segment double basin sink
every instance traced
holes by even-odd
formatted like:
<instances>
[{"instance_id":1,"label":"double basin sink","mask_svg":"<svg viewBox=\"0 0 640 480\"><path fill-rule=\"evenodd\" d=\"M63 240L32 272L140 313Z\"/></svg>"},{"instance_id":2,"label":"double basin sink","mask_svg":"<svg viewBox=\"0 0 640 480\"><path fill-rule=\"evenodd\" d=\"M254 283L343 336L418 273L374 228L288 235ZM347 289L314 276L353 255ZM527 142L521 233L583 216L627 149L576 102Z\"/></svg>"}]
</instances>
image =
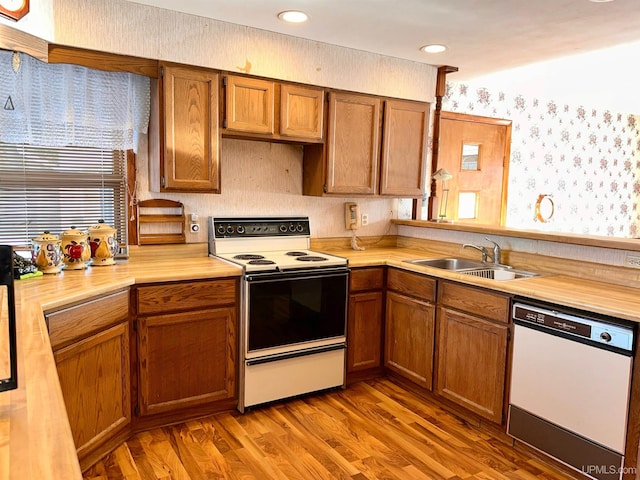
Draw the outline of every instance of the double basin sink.
<instances>
[{"instance_id":1,"label":"double basin sink","mask_svg":"<svg viewBox=\"0 0 640 480\"><path fill-rule=\"evenodd\" d=\"M521 270L517 270L505 265L497 265L473 261L460 258L435 258L429 259L405 260L405 262L428 267L452 271L462 274L496 280L508 280L538 276L536 273Z\"/></svg>"}]
</instances>

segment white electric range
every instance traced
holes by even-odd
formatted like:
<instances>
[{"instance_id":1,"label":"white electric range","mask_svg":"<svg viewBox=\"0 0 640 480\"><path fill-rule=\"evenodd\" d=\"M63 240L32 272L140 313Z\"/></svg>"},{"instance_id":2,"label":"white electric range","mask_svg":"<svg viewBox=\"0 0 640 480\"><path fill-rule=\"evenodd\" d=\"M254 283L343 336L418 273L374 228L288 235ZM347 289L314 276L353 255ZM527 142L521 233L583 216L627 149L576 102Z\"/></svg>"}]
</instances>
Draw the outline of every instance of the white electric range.
<instances>
[{"instance_id":1,"label":"white electric range","mask_svg":"<svg viewBox=\"0 0 640 480\"><path fill-rule=\"evenodd\" d=\"M242 412L248 407L322 390L343 387L345 379L346 321L349 269L345 258L309 250L310 226L308 217L226 218L211 218L209 220L209 252L211 256L239 265L243 268L240 297L239 348L240 356L238 409Z\"/></svg>"}]
</instances>

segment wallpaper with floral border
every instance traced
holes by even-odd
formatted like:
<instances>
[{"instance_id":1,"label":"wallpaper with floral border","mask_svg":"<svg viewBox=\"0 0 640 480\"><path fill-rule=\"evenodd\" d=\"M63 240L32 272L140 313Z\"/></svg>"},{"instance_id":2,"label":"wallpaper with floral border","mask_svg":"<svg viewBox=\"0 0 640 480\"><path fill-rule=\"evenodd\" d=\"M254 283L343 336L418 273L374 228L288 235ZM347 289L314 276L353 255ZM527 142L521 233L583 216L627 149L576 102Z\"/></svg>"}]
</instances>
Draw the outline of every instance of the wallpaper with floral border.
<instances>
[{"instance_id":1,"label":"wallpaper with floral border","mask_svg":"<svg viewBox=\"0 0 640 480\"><path fill-rule=\"evenodd\" d=\"M448 82L442 110L462 113L508 119L512 121L512 138L509 176L506 225L510 227L623 237L627 238L640 236L640 116L593 108L588 105L570 105L554 100L505 93L463 83ZM535 220L535 204L539 194L551 194L555 207L554 216L546 224Z\"/></svg>"}]
</instances>

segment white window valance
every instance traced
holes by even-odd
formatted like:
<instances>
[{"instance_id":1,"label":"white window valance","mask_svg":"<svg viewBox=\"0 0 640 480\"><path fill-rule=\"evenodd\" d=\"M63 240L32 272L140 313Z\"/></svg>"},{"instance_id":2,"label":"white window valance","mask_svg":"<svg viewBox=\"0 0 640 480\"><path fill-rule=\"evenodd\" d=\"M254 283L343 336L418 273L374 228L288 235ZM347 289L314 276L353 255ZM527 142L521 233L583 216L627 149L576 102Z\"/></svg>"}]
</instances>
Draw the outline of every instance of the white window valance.
<instances>
[{"instance_id":1,"label":"white window valance","mask_svg":"<svg viewBox=\"0 0 640 480\"><path fill-rule=\"evenodd\" d=\"M129 73L100 71L80 66L64 64L47 64L25 54L19 54L19 63L15 60L13 52L0 50L0 142L54 147L73 146L92 147L117 150L137 149L139 135L147 133L150 104L150 80L146 77Z\"/></svg>"}]
</instances>

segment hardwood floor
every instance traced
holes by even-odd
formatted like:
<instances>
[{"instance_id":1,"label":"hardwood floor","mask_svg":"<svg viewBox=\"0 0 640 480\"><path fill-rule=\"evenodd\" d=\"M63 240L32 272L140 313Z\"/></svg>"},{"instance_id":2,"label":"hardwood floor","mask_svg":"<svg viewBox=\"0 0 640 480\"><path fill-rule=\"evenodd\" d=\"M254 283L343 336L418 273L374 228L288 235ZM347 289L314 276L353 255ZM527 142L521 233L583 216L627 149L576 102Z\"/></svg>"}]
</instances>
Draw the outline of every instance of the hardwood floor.
<instances>
[{"instance_id":1,"label":"hardwood floor","mask_svg":"<svg viewBox=\"0 0 640 480\"><path fill-rule=\"evenodd\" d=\"M386 378L353 384L346 390L329 392L254 409L245 413L231 412L137 434L85 473L85 479L197 480L204 479L256 480L325 479L362 480L373 479L397 480L470 479L495 480L548 480L574 478L555 469L533 454L523 453L406 390Z\"/></svg>"}]
</instances>

